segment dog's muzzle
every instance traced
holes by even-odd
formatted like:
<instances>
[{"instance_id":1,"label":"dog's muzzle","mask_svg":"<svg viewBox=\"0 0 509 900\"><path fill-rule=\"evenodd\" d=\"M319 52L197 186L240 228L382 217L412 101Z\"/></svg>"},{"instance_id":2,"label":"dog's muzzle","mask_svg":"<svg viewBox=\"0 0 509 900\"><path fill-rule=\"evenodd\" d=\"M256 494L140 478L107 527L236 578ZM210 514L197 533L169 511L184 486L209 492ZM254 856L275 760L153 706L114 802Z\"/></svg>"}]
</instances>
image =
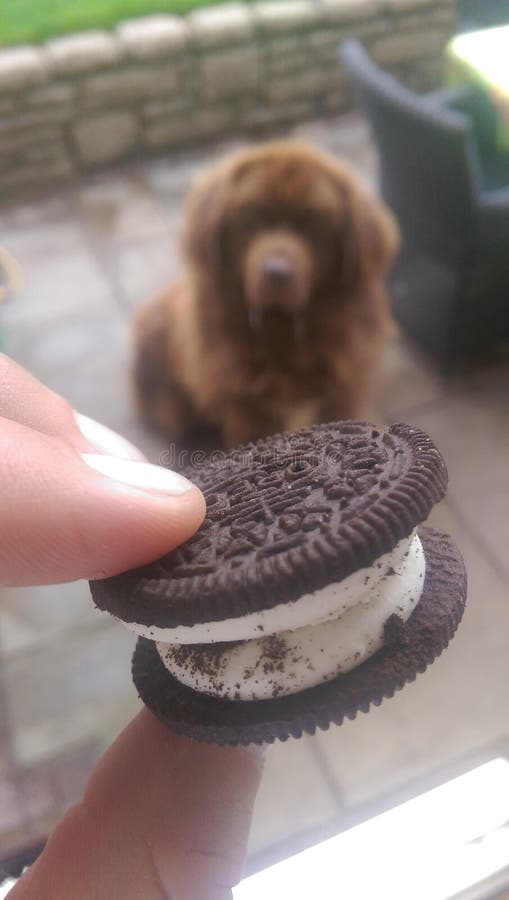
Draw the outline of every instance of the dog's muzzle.
<instances>
[{"instance_id":1,"label":"dog's muzzle","mask_svg":"<svg viewBox=\"0 0 509 900\"><path fill-rule=\"evenodd\" d=\"M304 311L310 299L312 271L312 261L310 249L299 236L286 231L279 231L261 235L254 239L248 249L245 259L245 281L246 297L251 319L263 316L264 312L273 309L293 316Z\"/></svg>"}]
</instances>

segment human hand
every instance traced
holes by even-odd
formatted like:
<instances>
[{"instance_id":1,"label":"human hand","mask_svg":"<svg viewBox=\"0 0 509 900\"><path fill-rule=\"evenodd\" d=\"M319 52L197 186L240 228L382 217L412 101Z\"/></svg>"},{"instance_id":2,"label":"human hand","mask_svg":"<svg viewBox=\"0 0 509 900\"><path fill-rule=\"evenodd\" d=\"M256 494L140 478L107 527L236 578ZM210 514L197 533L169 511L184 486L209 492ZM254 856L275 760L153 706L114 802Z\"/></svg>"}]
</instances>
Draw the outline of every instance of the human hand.
<instances>
[{"instance_id":1,"label":"human hand","mask_svg":"<svg viewBox=\"0 0 509 900\"><path fill-rule=\"evenodd\" d=\"M44 852L8 895L11 899L66 900L161 900L222 900L231 896L231 887L240 879L253 805L261 773L261 754L254 749L209 746L175 735L144 709L129 725L96 766L81 802L67 813L48 842ZM104 577L149 562L186 540L197 529L205 513L202 494L177 474L146 463L138 450L114 433L74 413L69 405L5 356L0 355L0 585L23 585L64 582L80 578Z\"/></svg>"}]
</instances>

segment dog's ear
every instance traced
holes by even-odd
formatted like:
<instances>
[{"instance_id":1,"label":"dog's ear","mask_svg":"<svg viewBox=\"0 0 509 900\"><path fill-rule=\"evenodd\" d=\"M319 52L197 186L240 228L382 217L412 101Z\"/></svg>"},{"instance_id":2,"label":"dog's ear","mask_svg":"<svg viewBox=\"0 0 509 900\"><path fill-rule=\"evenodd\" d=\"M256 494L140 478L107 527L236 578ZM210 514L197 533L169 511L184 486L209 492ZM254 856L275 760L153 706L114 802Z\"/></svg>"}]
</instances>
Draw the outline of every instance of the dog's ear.
<instances>
[{"instance_id":1,"label":"dog's ear","mask_svg":"<svg viewBox=\"0 0 509 900\"><path fill-rule=\"evenodd\" d=\"M361 285L375 281L383 277L392 263L399 248L400 242L399 230L395 218L386 205L363 187L354 171L344 163L335 160L328 163L328 173L334 184L341 208L341 242L339 250L339 258L345 290L353 290Z\"/></svg>"},{"instance_id":2,"label":"dog's ear","mask_svg":"<svg viewBox=\"0 0 509 900\"><path fill-rule=\"evenodd\" d=\"M399 230L395 218L385 204L356 185L349 184L344 194L345 204L344 227L344 253L345 275L349 283L368 283L381 278L385 275L394 260L400 244Z\"/></svg>"},{"instance_id":3,"label":"dog's ear","mask_svg":"<svg viewBox=\"0 0 509 900\"><path fill-rule=\"evenodd\" d=\"M224 244L225 222L228 206L230 179L230 173L227 167L220 165L207 170L196 179L187 198L183 236L183 246L185 254L190 261L200 266L205 266L210 269L220 267L224 261Z\"/></svg>"}]
</instances>

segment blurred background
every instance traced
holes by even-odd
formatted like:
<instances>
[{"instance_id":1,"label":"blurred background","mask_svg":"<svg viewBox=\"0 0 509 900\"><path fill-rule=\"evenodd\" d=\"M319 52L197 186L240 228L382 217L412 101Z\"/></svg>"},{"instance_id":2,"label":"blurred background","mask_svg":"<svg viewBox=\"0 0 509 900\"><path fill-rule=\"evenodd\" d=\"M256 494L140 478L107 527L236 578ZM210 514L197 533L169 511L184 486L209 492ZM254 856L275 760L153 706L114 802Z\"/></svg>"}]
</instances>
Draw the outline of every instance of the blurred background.
<instances>
[{"instance_id":1,"label":"blurred background","mask_svg":"<svg viewBox=\"0 0 509 900\"><path fill-rule=\"evenodd\" d=\"M197 0L109 0L72 3L6 0L0 10L0 347L78 409L130 438L156 463L166 444L137 421L129 391L129 325L134 310L181 273L179 239L183 197L200 169L233 149L274 136L297 137L348 161L372 190L380 191L399 219L404 244L389 281L398 328L387 349L372 400L371 417L376 422L410 421L427 431L444 454L450 471L450 489L430 520L456 537L469 572L469 602L459 633L442 659L392 700L340 728L270 748L251 835L248 871L255 871L497 756L509 757L508 657L509 419L509 252L509 12L504 0L321 0L287 0L207 6ZM131 633L93 608L86 583L0 591L0 859L7 868L34 854L66 807L76 799L96 759L139 708L130 677ZM382 884L378 896L392 896Z\"/></svg>"}]
</instances>

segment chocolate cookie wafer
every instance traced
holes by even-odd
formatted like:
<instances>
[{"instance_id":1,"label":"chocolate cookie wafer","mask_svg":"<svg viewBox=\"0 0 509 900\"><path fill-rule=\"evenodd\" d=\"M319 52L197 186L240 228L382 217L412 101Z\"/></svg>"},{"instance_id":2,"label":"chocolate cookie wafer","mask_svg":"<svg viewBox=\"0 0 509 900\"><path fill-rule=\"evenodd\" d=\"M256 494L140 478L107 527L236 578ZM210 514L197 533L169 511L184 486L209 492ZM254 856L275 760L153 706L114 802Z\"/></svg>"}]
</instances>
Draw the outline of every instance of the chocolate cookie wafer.
<instances>
[{"instance_id":1,"label":"chocolate cookie wafer","mask_svg":"<svg viewBox=\"0 0 509 900\"><path fill-rule=\"evenodd\" d=\"M398 424L383 430L366 423L342 422L275 436L240 449L186 473L203 491L207 501L207 516L199 532L184 545L153 564L91 585L95 602L141 635L133 659L133 677L142 699L169 727L198 739L220 743L268 742L328 727L389 696L426 667L444 649L459 623L465 602L466 578L461 557L449 537L419 526L446 491L447 473L443 460L429 438L416 428Z\"/></svg>"}]
</instances>

